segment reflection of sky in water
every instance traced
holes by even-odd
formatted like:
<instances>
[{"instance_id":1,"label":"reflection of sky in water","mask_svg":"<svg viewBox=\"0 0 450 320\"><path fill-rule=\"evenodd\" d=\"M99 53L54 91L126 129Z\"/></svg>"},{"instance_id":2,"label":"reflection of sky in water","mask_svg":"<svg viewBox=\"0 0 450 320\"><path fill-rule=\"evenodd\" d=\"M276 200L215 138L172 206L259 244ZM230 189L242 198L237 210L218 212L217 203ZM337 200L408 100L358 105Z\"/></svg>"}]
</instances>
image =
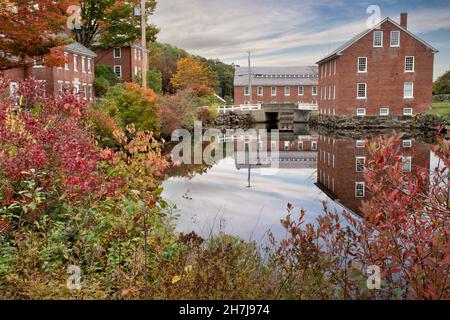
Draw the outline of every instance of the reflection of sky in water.
<instances>
[{"instance_id":1,"label":"reflection of sky in water","mask_svg":"<svg viewBox=\"0 0 450 320\"><path fill-rule=\"evenodd\" d=\"M247 189L247 181L248 169L236 170L234 160L229 158L224 160L209 170L207 174L197 175L191 180L184 178L171 178L163 183L164 190L163 197L176 205L181 215L177 223L177 230L184 232L194 231L206 237L212 229L216 232L221 229L228 234L239 236L245 240L266 240L265 233L270 229L278 239L286 234L279 221L287 215L286 207L287 203L291 203L296 207L293 213L296 218L301 207L307 211L306 218L307 222L314 222L317 215L323 212L322 201L328 199L326 195L315 186L316 178L316 169L279 169L276 175L262 175L260 170L252 169L251 182L252 187ZM186 196L193 199L186 199L182 196Z\"/></svg>"}]
</instances>

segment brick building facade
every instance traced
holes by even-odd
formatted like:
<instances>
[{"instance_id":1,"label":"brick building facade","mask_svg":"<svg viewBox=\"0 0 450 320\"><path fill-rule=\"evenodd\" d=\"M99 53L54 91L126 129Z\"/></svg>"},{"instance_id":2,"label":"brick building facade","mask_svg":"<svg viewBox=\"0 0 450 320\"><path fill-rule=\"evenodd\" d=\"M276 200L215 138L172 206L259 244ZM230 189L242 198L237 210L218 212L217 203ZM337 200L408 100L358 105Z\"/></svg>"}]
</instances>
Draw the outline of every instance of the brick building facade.
<instances>
[{"instance_id":1,"label":"brick building facade","mask_svg":"<svg viewBox=\"0 0 450 320\"><path fill-rule=\"evenodd\" d=\"M326 115L369 116L410 116L424 111L431 108L432 100L434 54L438 51L407 30L407 14L402 13L400 25L389 18L384 19L379 25L358 35L318 62L319 70L319 112Z\"/></svg>"},{"instance_id":2,"label":"brick building facade","mask_svg":"<svg viewBox=\"0 0 450 320\"><path fill-rule=\"evenodd\" d=\"M129 46L113 48L103 49L97 51L96 64L109 66L115 73L119 79L119 82L134 82L141 76L142 70L143 53L144 51L141 46L137 45ZM149 50L144 50L147 55Z\"/></svg>"},{"instance_id":3,"label":"brick building facade","mask_svg":"<svg viewBox=\"0 0 450 320\"><path fill-rule=\"evenodd\" d=\"M255 67L251 68L252 78L251 77L252 86L251 93L249 86L249 69L244 67L237 67L235 71L234 86L234 105L255 104L269 104L300 103L317 104L318 93L317 89L318 81L317 67Z\"/></svg>"},{"instance_id":4,"label":"brick building facade","mask_svg":"<svg viewBox=\"0 0 450 320\"><path fill-rule=\"evenodd\" d=\"M88 101L94 101L95 95L93 85L95 76L94 71L96 54L90 50L78 43L75 42L65 46L64 45L66 61L63 67L46 67L41 58L37 57L31 59L29 64L12 68L4 71L4 75L11 81L11 93L13 94L19 83L29 77L33 77L37 80L44 81L47 95L55 97L62 94L63 90L72 90Z\"/></svg>"},{"instance_id":5,"label":"brick building facade","mask_svg":"<svg viewBox=\"0 0 450 320\"><path fill-rule=\"evenodd\" d=\"M370 199L370 195L364 177L364 171L369 155L365 147L364 140L353 140L335 139L331 137L320 135L318 141L317 181L317 185L332 199L338 202L355 213L360 214L361 201ZM398 147L403 160L403 169L406 175L416 172L417 167L428 168L430 163L430 150L426 145L413 139L405 138Z\"/></svg>"}]
</instances>

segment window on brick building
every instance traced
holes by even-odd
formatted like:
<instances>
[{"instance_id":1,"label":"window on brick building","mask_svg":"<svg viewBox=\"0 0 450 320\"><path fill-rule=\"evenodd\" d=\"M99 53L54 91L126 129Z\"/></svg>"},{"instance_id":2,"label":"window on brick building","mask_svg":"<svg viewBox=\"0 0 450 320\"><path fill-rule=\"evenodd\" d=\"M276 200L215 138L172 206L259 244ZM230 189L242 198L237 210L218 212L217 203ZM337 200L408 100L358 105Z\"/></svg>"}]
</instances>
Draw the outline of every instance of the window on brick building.
<instances>
[{"instance_id":1,"label":"window on brick building","mask_svg":"<svg viewBox=\"0 0 450 320\"><path fill-rule=\"evenodd\" d=\"M277 94L277 87L271 87L271 96L276 96Z\"/></svg>"},{"instance_id":2,"label":"window on brick building","mask_svg":"<svg viewBox=\"0 0 450 320\"><path fill-rule=\"evenodd\" d=\"M365 116L366 114L366 109L364 108L357 108L356 112L357 114L357 116Z\"/></svg>"},{"instance_id":3,"label":"window on brick building","mask_svg":"<svg viewBox=\"0 0 450 320\"><path fill-rule=\"evenodd\" d=\"M331 86L329 86L328 89L328 100L331 100L331 92L332 94L331 90Z\"/></svg>"},{"instance_id":4,"label":"window on brick building","mask_svg":"<svg viewBox=\"0 0 450 320\"><path fill-rule=\"evenodd\" d=\"M336 98L336 87L337 86L333 85L333 100L337 99Z\"/></svg>"},{"instance_id":5,"label":"window on brick building","mask_svg":"<svg viewBox=\"0 0 450 320\"><path fill-rule=\"evenodd\" d=\"M288 86L287 85L284 89L284 95L286 96L290 96L291 92L291 88Z\"/></svg>"},{"instance_id":6,"label":"window on brick building","mask_svg":"<svg viewBox=\"0 0 450 320\"><path fill-rule=\"evenodd\" d=\"M364 148L365 145L364 140L356 140L356 148Z\"/></svg>"},{"instance_id":7,"label":"window on brick building","mask_svg":"<svg viewBox=\"0 0 450 320\"><path fill-rule=\"evenodd\" d=\"M82 88L83 98L86 99L88 98L87 84L85 83L83 83Z\"/></svg>"},{"instance_id":8,"label":"window on brick building","mask_svg":"<svg viewBox=\"0 0 450 320\"><path fill-rule=\"evenodd\" d=\"M388 116L389 114L389 108L383 107L385 108L380 108L380 116Z\"/></svg>"},{"instance_id":9,"label":"window on brick building","mask_svg":"<svg viewBox=\"0 0 450 320\"><path fill-rule=\"evenodd\" d=\"M88 62L87 67L88 73L91 73L92 71L92 62L91 58L88 58Z\"/></svg>"},{"instance_id":10,"label":"window on brick building","mask_svg":"<svg viewBox=\"0 0 450 320\"><path fill-rule=\"evenodd\" d=\"M74 55L73 59L74 71L77 72L78 72L78 56L76 55Z\"/></svg>"},{"instance_id":11,"label":"window on brick building","mask_svg":"<svg viewBox=\"0 0 450 320\"><path fill-rule=\"evenodd\" d=\"M360 99L366 99L367 93L367 84L365 83L358 83L357 86L357 98Z\"/></svg>"},{"instance_id":12,"label":"window on brick building","mask_svg":"<svg viewBox=\"0 0 450 320\"><path fill-rule=\"evenodd\" d=\"M120 65L115 65L114 67L114 71L117 77L120 79L122 78L122 66Z\"/></svg>"},{"instance_id":13,"label":"window on brick building","mask_svg":"<svg viewBox=\"0 0 450 320\"><path fill-rule=\"evenodd\" d=\"M412 116L413 114L413 109L411 108L404 108L403 111L403 115L408 116Z\"/></svg>"},{"instance_id":14,"label":"window on brick building","mask_svg":"<svg viewBox=\"0 0 450 320\"><path fill-rule=\"evenodd\" d=\"M365 157L356 157L356 172L362 172L364 171L365 163Z\"/></svg>"},{"instance_id":15,"label":"window on brick building","mask_svg":"<svg viewBox=\"0 0 450 320\"><path fill-rule=\"evenodd\" d=\"M404 85L404 98L413 98L414 94L413 93L413 82L405 82Z\"/></svg>"},{"instance_id":16,"label":"window on brick building","mask_svg":"<svg viewBox=\"0 0 450 320\"><path fill-rule=\"evenodd\" d=\"M63 87L63 81L58 81L58 96L60 96L61 97L63 93L64 88Z\"/></svg>"},{"instance_id":17,"label":"window on brick building","mask_svg":"<svg viewBox=\"0 0 450 320\"><path fill-rule=\"evenodd\" d=\"M365 196L365 182L356 182L355 185L355 195L357 198L361 198Z\"/></svg>"},{"instance_id":18,"label":"window on brick building","mask_svg":"<svg viewBox=\"0 0 450 320\"><path fill-rule=\"evenodd\" d=\"M411 148L412 146L412 140L408 139L409 140L403 140L402 142L402 146L405 148Z\"/></svg>"},{"instance_id":19,"label":"window on brick building","mask_svg":"<svg viewBox=\"0 0 450 320\"><path fill-rule=\"evenodd\" d=\"M414 56L406 56L405 59L405 72L414 72L415 66L415 61Z\"/></svg>"},{"instance_id":20,"label":"window on brick building","mask_svg":"<svg viewBox=\"0 0 450 320\"><path fill-rule=\"evenodd\" d=\"M373 47L383 47L383 31L374 31L373 36Z\"/></svg>"},{"instance_id":21,"label":"window on brick building","mask_svg":"<svg viewBox=\"0 0 450 320\"><path fill-rule=\"evenodd\" d=\"M68 53L66 53L64 54L65 58L65 70L69 71L70 69L68 59Z\"/></svg>"},{"instance_id":22,"label":"window on brick building","mask_svg":"<svg viewBox=\"0 0 450 320\"><path fill-rule=\"evenodd\" d=\"M315 96L317 95L317 86L312 86L312 95Z\"/></svg>"},{"instance_id":23,"label":"window on brick building","mask_svg":"<svg viewBox=\"0 0 450 320\"><path fill-rule=\"evenodd\" d=\"M298 141L297 151L298 149L298 151L302 151L303 149L303 141Z\"/></svg>"},{"instance_id":24,"label":"window on brick building","mask_svg":"<svg viewBox=\"0 0 450 320\"><path fill-rule=\"evenodd\" d=\"M390 37L391 35L390 42L390 46L393 47L399 47L400 45L400 31L391 31Z\"/></svg>"},{"instance_id":25,"label":"window on brick building","mask_svg":"<svg viewBox=\"0 0 450 320\"><path fill-rule=\"evenodd\" d=\"M35 56L34 62L34 66L43 66L43 61L42 56L37 56L36 58Z\"/></svg>"},{"instance_id":26,"label":"window on brick building","mask_svg":"<svg viewBox=\"0 0 450 320\"><path fill-rule=\"evenodd\" d=\"M317 149L317 141L312 141L311 144L311 150L316 151Z\"/></svg>"},{"instance_id":27,"label":"window on brick building","mask_svg":"<svg viewBox=\"0 0 450 320\"><path fill-rule=\"evenodd\" d=\"M244 94L245 96L249 96L250 94L250 89L247 85L245 88L244 86Z\"/></svg>"},{"instance_id":28,"label":"window on brick building","mask_svg":"<svg viewBox=\"0 0 450 320\"><path fill-rule=\"evenodd\" d=\"M89 84L89 99L92 100L93 100L93 85L91 84Z\"/></svg>"},{"instance_id":29,"label":"window on brick building","mask_svg":"<svg viewBox=\"0 0 450 320\"><path fill-rule=\"evenodd\" d=\"M402 157L402 166L403 164L402 170L403 172L407 173L412 171L412 157L410 156L406 156Z\"/></svg>"},{"instance_id":30,"label":"window on brick building","mask_svg":"<svg viewBox=\"0 0 450 320\"><path fill-rule=\"evenodd\" d=\"M258 96L262 96L264 95L264 91L262 86L258 86L257 89L257 94Z\"/></svg>"},{"instance_id":31,"label":"window on brick building","mask_svg":"<svg viewBox=\"0 0 450 320\"><path fill-rule=\"evenodd\" d=\"M367 57L358 57L358 71L359 73L363 73L367 72Z\"/></svg>"},{"instance_id":32,"label":"window on brick building","mask_svg":"<svg viewBox=\"0 0 450 320\"><path fill-rule=\"evenodd\" d=\"M85 73L86 72L86 68L85 57L83 57L81 58L82 66L82 73Z\"/></svg>"},{"instance_id":33,"label":"window on brick building","mask_svg":"<svg viewBox=\"0 0 450 320\"><path fill-rule=\"evenodd\" d=\"M120 47L118 48L114 48L114 58L121 58L121 49Z\"/></svg>"},{"instance_id":34,"label":"window on brick building","mask_svg":"<svg viewBox=\"0 0 450 320\"><path fill-rule=\"evenodd\" d=\"M76 95L78 95L80 91L80 87L79 84L74 84L73 87L73 93Z\"/></svg>"},{"instance_id":35,"label":"window on brick building","mask_svg":"<svg viewBox=\"0 0 450 320\"><path fill-rule=\"evenodd\" d=\"M299 86L298 89L298 94L299 96L303 96L304 94L304 87L303 86Z\"/></svg>"}]
</instances>

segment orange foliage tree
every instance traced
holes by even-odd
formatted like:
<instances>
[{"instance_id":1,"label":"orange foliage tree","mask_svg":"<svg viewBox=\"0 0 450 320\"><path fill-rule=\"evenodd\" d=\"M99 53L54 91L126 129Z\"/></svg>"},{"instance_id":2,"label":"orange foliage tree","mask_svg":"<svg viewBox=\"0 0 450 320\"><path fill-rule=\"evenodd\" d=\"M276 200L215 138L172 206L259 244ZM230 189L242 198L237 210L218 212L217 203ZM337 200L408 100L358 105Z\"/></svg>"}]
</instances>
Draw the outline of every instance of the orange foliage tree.
<instances>
[{"instance_id":1,"label":"orange foliage tree","mask_svg":"<svg viewBox=\"0 0 450 320\"><path fill-rule=\"evenodd\" d=\"M210 68L207 65L196 59L191 57L187 57L179 60L177 63L177 73L172 77L171 82L174 88L178 90L182 90L189 89L201 96L210 95L214 92L214 89L217 85L217 74Z\"/></svg>"},{"instance_id":2,"label":"orange foliage tree","mask_svg":"<svg viewBox=\"0 0 450 320\"><path fill-rule=\"evenodd\" d=\"M65 1L39 0L26 1L20 0L3 0L0 4L0 36L0 50L5 53L0 59L0 70L7 69L26 62L26 57L33 56L42 56L49 55L52 48L62 45L64 40L59 34L64 30L64 26L66 19L64 11L66 6ZM16 59L10 59L12 55ZM55 60L53 55L51 60Z\"/></svg>"}]
</instances>

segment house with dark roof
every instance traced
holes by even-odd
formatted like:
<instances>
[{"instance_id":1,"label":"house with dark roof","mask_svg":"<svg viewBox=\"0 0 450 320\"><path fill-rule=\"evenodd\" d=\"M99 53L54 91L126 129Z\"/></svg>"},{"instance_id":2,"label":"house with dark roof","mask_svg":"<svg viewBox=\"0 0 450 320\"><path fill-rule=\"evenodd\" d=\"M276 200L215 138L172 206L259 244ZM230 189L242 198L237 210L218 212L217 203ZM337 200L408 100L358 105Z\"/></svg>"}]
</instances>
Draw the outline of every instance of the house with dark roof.
<instances>
[{"instance_id":1,"label":"house with dark roof","mask_svg":"<svg viewBox=\"0 0 450 320\"><path fill-rule=\"evenodd\" d=\"M93 102L95 95L93 86L95 77L94 72L96 53L85 47L79 43L75 42L64 46L65 61L64 66L58 67L50 67L45 65L42 57L34 57L29 59L29 63L6 70L4 74L7 78L11 80L10 85L11 94L14 95L20 82L27 78L32 77L45 83L46 94L55 97L61 95L64 90L70 90L89 102Z\"/></svg>"},{"instance_id":2,"label":"house with dark roof","mask_svg":"<svg viewBox=\"0 0 450 320\"><path fill-rule=\"evenodd\" d=\"M318 92L317 88L318 82L318 70L316 66L305 66L301 67L251 67L250 69L246 67L236 67L234 81L234 105L281 104L289 103L296 104L300 103L316 105Z\"/></svg>"},{"instance_id":3,"label":"house with dark roof","mask_svg":"<svg viewBox=\"0 0 450 320\"><path fill-rule=\"evenodd\" d=\"M431 108L432 102L433 72L434 56L438 51L430 45L409 31L407 27L407 14L402 12L399 24L390 18L386 18L372 28L362 32L317 62L319 73L319 94L318 99L319 113L323 115L354 116L408 117Z\"/></svg>"}]
</instances>

